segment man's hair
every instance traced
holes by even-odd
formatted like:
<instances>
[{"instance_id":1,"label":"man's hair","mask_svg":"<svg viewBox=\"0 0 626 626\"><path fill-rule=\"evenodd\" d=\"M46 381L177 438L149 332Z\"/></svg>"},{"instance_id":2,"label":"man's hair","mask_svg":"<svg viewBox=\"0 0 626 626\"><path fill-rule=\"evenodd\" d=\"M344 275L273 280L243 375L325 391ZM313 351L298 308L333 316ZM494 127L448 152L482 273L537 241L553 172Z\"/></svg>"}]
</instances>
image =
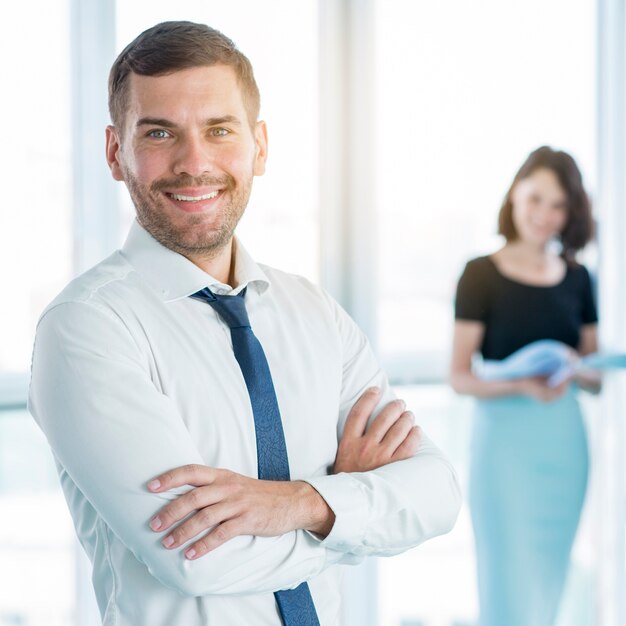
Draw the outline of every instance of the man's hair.
<instances>
[{"instance_id":1,"label":"man's hair","mask_svg":"<svg viewBox=\"0 0 626 626\"><path fill-rule=\"evenodd\" d=\"M257 120L260 108L260 96L251 64L247 57L240 52L232 41L220 32L206 25L185 21L171 21L158 24L146 30L125 47L114 62L109 75L109 110L112 122L119 132L123 132L123 126L128 104L129 76L131 72L145 76L160 76L195 67L222 65L232 67L237 77L251 127Z\"/></svg>"},{"instance_id":2,"label":"man's hair","mask_svg":"<svg viewBox=\"0 0 626 626\"><path fill-rule=\"evenodd\" d=\"M581 173L574 160L569 154L563 151L557 151L547 146L543 146L531 152L517 173L506 195L499 214L499 234L503 234L507 241L514 241L518 236L512 217L513 208L512 197L513 190L518 182L530 176L538 169L549 169L554 173L567 197L567 221L560 235L562 246L562 256L567 259L572 260L576 252L587 244L593 236L593 225L590 200L584 188Z\"/></svg>"}]
</instances>

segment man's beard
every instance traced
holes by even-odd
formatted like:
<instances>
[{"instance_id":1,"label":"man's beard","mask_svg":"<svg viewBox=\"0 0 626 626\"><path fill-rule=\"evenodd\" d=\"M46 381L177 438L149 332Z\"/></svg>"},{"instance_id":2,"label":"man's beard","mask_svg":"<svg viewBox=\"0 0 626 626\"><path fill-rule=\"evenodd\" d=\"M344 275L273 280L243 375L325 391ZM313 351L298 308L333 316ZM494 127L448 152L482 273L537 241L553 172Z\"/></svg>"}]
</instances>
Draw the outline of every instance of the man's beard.
<instances>
[{"instance_id":1,"label":"man's beard","mask_svg":"<svg viewBox=\"0 0 626 626\"><path fill-rule=\"evenodd\" d=\"M252 175L238 190L234 178L228 174L222 178L181 176L175 178L157 180L148 186L141 183L124 167L124 178L131 198L135 206L139 223L158 241L164 246L186 257L212 259L231 240L235 229L248 203L252 185ZM204 214L185 213L174 209L163 195L162 190L205 186L221 188L219 199L223 202L217 220L212 220L210 225L206 222L207 218ZM221 198L225 194L230 194L230 198Z\"/></svg>"}]
</instances>

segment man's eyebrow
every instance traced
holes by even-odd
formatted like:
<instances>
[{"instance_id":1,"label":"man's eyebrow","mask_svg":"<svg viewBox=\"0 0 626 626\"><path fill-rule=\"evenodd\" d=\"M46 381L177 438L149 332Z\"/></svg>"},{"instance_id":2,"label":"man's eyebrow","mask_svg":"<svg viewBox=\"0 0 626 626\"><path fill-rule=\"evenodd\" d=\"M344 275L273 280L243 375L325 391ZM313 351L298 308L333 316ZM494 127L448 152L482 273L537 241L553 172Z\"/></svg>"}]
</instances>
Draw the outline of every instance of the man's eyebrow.
<instances>
[{"instance_id":1,"label":"man's eyebrow","mask_svg":"<svg viewBox=\"0 0 626 626\"><path fill-rule=\"evenodd\" d=\"M177 128L178 125L173 121L163 118L144 117L139 119L136 124L136 127L148 125L151 126L158 126L170 128ZM232 124L241 125L241 121L236 116L230 115L225 115L223 116L210 118L205 121L205 126L214 126L222 124Z\"/></svg>"},{"instance_id":2,"label":"man's eyebrow","mask_svg":"<svg viewBox=\"0 0 626 626\"><path fill-rule=\"evenodd\" d=\"M157 118L145 117L139 119L136 124L136 128L144 125L157 126L162 126L172 128L178 126L173 122L164 118Z\"/></svg>"},{"instance_id":3,"label":"man's eyebrow","mask_svg":"<svg viewBox=\"0 0 626 626\"><path fill-rule=\"evenodd\" d=\"M236 116L230 115L225 115L225 116L210 118L205 122L206 126L214 126L224 124L233 124L240 125L241 121Z\"/></svg>"}]
</instances>

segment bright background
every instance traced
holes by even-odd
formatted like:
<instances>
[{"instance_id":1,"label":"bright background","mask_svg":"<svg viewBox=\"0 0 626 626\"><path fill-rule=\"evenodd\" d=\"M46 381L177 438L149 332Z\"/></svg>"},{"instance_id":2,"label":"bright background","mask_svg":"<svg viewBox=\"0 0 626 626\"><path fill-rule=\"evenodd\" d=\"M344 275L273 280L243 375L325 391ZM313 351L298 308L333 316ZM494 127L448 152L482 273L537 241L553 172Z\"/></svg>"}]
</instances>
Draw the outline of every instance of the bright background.
<instances>
[{"instance_id":1,"label":"bright background","mask_svg":"<svg viewBox=\"0 0 626 626\"><path fill-rule=\"evenodd\" d=\"M448 0L441 2L401 0L201 0L110 2L94 0L32 0L1 5L4 92L0 102L5 148L0 154L0 168L7 173L0 214L0 547L0 626L89 626L95 622L88 567L77 545L46 442L24 410L28 366L36 322L41 310L72 277L120 245L134 213L123 187L111 184L104 160L106 72L122 47L142 30L167 18L206 22L228 34L252 60L262 95L262 114L271 132L268 173L258 180L239 234L257 259L324 283L364 328L397 387L424 427L452 459L465 483L471 400L456 397L445 385L455 283L467 259L498 247L495 225L500 202L517 168L531 150L545 143L571 152L577 160L596 205L600 228L612 232L619 201L607 201L602 138L620 130L602 128L603 93L607 14L623 28L624 0ZM404 555L347 572L346 626L471 626L477 613L471 526L465 507L454 531ZM623 580L623 509L611 509L610 544L605 543L608 484L623 498L623 467L607 462L607 434L621 436L605 409L616 406L616 384L609 381L605 398L585 398L593 464L589 494L575 550L560 626L617 626L623 608L614 590ZM584 259L599 275L626 277L624 258L590 248ZM617 85L608 95L618 120L623 96ZM624 304L605 298L602 307L616 310ZM608 52L620 58L618 42Z\"/></svg>"}]
</instances>

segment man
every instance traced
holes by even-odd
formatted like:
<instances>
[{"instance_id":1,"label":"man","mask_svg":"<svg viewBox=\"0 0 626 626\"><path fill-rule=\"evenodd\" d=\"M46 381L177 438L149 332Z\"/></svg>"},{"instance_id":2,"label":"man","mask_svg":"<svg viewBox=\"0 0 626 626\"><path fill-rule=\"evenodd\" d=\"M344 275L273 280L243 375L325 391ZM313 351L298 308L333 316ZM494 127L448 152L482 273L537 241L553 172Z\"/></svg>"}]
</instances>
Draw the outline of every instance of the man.
<instances>
[{"instance_id":1,"label":"man","mask_svg":"<svg viewBox=\"0 0 626 626\"><path fill-rule=\"evenodd\" d=\"M30 410L48 437L79 538L93 564L95 589L104 624L120 626L273 625L301 626L338 624L340 599L338 563L359 563L365 555L393 555L452 528L460 504L455 473L438 449L421 434L401 401L395 399L360 330L330 297L304 279L256 264L233 234L249 198L253 176L263 174L267 153L266 126L258 120L259 96L249 61L219 31L187 22L167 22L145 31L120 54L110 73L109 102L113 125L107 128L106 156L114 178L126 183L138 216L122 249L73 282L48 306L39 323L33 358Z\"/></svg>"}]
</instances>

